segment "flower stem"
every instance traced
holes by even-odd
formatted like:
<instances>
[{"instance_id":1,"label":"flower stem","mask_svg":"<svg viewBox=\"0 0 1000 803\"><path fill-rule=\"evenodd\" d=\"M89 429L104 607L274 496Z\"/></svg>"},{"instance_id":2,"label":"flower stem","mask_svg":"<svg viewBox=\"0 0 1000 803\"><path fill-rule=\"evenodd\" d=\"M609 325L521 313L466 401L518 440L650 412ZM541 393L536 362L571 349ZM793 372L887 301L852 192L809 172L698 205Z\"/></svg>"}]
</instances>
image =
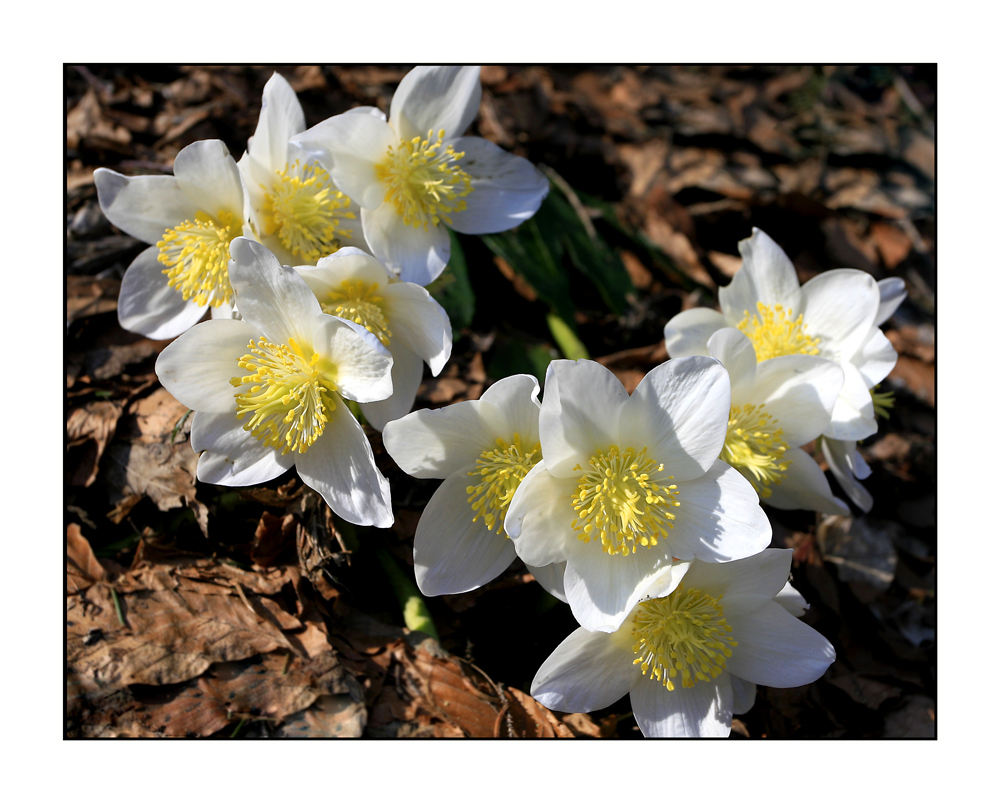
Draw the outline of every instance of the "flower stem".
<instances>
[{"instance_id":1,"label":"flower stem","mask_svg":"<svg viewBox=\"0 0 1000 803\"><path fill-rule=\"evenodd\" d=\"M414 582L399 566L395 559L383 548L377 548L376 553L377 558L389 580L401 606L406 627L412 631L417 631L425 633L438 641L439 637L425 602Z\"/></svg>"},{"instance_id":2,"label":"flower stem","mask_svg":"<svg viewBox=\"0 0 1000 803\"><path fill-rule=\"evenodd\" d=\"M346 399L342 399L352 414L361 425L363 426L368 423L357 401Z\"/></svg>"},{"instance_id":3,"label":"flower stem","mask_svg":"<svg viewBox=\"0 0 1000 803\"><path fill-rule=\"evenodd\" d=\"M589 359L589 354L586 348L566 321L554 312L550 312L546 317L549 328L559 348L568 360Z\"/></svg>"}]
</instances>

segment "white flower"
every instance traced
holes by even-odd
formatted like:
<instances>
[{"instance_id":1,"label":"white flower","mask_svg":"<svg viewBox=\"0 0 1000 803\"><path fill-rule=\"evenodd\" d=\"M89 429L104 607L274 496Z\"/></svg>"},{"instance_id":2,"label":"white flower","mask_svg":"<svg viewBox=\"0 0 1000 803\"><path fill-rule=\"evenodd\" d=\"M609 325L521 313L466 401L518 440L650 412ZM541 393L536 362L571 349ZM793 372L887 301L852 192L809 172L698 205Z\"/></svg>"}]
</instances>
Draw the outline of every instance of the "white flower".
<instances>
[{"instance_id":1,"label":"white flower","mask_svg":"<svg viewBox=\"0 0 1000 803\"><path fill-rule=\"evenodd\" d=\"M315 153L339 187L360 205L363 233L372 253L405 280L425 286L442 272L450 255L450 238L444 224L461 233L478 234L504 231L533 216L548 191L548 182L533 165L481 138L461 136L477 114L481 96L480 67L417 67L403 78L391 102L388 123L378 110L365 109L335 116L292 138L294 143Z\"/></svg>"},{"instance_id":2,"label":"white flower","mask_svg":"<svg viewBox=\"0 0 1000 803\"><path fill-rule=\"evenodd\" d=\"M341 398L373 402L391 395L391 356L372 334L358 324L324 314L314 294L293 269L283 268L264 246L240 237L231 246L230 276L243 320L211 320L193 327L160 354L155 369L162 384L181 402L195 411L190 440L195 451L204 451L198 463L197 479L221 485L240 486L266 482L295 465L303 482L320 493L336 514L353 523L389 527L393 520L388 483L375 466L373 453L365 434Z\"/></svg>"},{"instance_id":3,"label":"white flower","mask_svg":"<svg viewBox=\"0 0 1000 803\"><path fill-rule=\"evenodd\" d=\"M411 410L423 375L423 361L427 362L436 377L451 356L452 332L447 314L422 286L394 280L378 260L356 248L344 247L332 256L321 259L316 267L302 266L295 268L318 298L324 312L353 321L363 326L378 338L393 357L392 376L393 393L389 399L361 405L366 418L377 430L382 430L386 423L402 416Z\"/></svg>"},{"instance_id":4,"label":"white flower","mask_svg":"<svg viewBox=\"0 0 1000 803\"><path fill-rule=\"evenodd\" d=\"M126 176L102 167L95 171L94 178L100 205L105 216L116 226L137 239L155 244L143 251L128 268L123 279L118 302L118 314L121 327L154 339L172 339L198 322L210 306L214 317L231 317L233 293L228 274L229 244L237 235L253 236L248 220L249 211L238 167L221 140L206 140L193 143L180 151L174 160L174 176Z\"/></svg>"},{"instance_id":5,"label":"white flower","mask_svg":"<svg viewBox=\"0 0 1000 803\"><path fill-rule=\"evenodd\" d=\"M795 618L804 610L804 599L786 583L793 550L767 549L757 555L723 564L692 563L679 565L674 573L684 577L668 594L636 603L622 626L612 633L589 632L581 627L567 637L541 666L532 683L531 694L545 706L558 711L583 713L603 708L629 693L634 717L646 737L724 737L729 734L733 714L745 713L753 704L757 684L780 688L801 686L819 679L836 656L826 638Z\"/></svg>"},{"instance_id":6,"label":"white flower","mask_svg":"<svg viewBox=\"0 0 1000 803\"><path fill-rule=\"evenodd\" d=\"M500 574L517 556L504 528L509 503L522 479L540 459L538 428L538 380L528 375L514 375L497 381L477 400L460 402L438 410L419 410L387 424L383 432L384 447L404 472L419 478L445 478L421 514L414 538L414 562L417 584L423 594L432 595L460 593L480 587ZM561 598L561 579L558 567L545 567L535 577L545 588Z\"/></svg>"},{"instance_id":7,"label":"white flower","mask_svg":"<svg viewBox=\"0 0 1000 803\"><path fill-rule=\"evenodd\" d=\"M738 243L744 263L729 285L718 292L722 312L701 308L684 311L670 320L665 328L666 347L672 357L706 354L708 338L720 328L735 327L746 334L754 344L758 360L793 354L819 355L842 366L845 380L824 435L834 438L860 440L877 430L869 388L885 377L897 359L890 341L877 329L876 320L880 302L878 285L870 275L858 270L840 269L824 272L800 287L793 265L778 245L765 233L755 228L751 237Z\"/></svg>"},{"instance_id":8,"label":"white flower","mask_svg":"<svg viewBox=\"0 0 1000 803\"><path fill-rule=\"evenodd\" d=\"M872 471L858 452L856 440L840 440L824 437L820 441L822 451L831 471L842 489L855 504L864 512L869 512L873 505L873 498L866 488L857 481L869 477ZM880 302L875 324L879 326L889 318L906 297L905 281L898 278L890 278L879 281ZM872 382L868 388L873 388L876 382ZM895 354L893 354L893 367L895 363Z\"/></svg>"},{"instance_id":9,"label":"white flower","mask_svg":"<svg viewBox=\"0 0 1000 803\"><path fill-rule=\"evenodd\" d=\"M364 246L358 207L334 185L327 171L309 153L290 143L290 138L306 129L304 113L293 89L281 75L274 73L265 86L260 116L256 130L239 165L255 215L258 239L269 248L283 265L316 264L318 259L333 253L345 245Z\"/></svg>"},{"instance_id":10,"label":"white flower","mask_svg":"<svg viewBox=\"0 0 1000 803\"><path fill-rule=\"evenodd\" d=\"M768 546L772 531L751 484L719 458L725 440L730 407L730 383L725 369L713 358L695 357L671 360L647 373L631 397L612 372L595 362L558 360L549 365L539 419L539 435L543 458L525 478L512 499L504 525L524 563L536 566L565 561L565 594L576 618L587 630L615 630L649 585L670 574L676 559L730 560L754 554Z\"/></svg>"},{"instance_id":11,"label":"white flower","mask_svg":"<svg viewBox=\"0 0 1000 803\"><path fill-rule=\"evenodd\" d=\"M766 503L781 509L808 509L834 514L848 514L850 509L833 495L828 482L816 461L799 447L813 440L827 427L843 381L843 371L839 365L820 357L805 355L786 355L758 363L753 343L737 329L727 328L714 333L707 344L710 355L719 360L729 372L732 390L729 424L721 457L748 479Z\"/></svg>"}]
</instances>

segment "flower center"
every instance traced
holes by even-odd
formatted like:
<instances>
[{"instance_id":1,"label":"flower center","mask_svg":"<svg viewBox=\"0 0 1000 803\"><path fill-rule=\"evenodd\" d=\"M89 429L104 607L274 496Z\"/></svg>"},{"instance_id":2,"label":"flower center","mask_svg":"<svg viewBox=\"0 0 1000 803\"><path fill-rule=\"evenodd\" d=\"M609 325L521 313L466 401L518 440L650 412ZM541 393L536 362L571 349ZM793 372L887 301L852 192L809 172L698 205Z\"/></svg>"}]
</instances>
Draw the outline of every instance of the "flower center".
<instances>
[{"instance_id":1,"label":"flower center","mask_svg":"<svg viewBox=\"0 0 1000 803\"><path fill-rule=\"evenodd\" d=\"M218 307L233 300L233 291L228 277L229 243L242 233L241 221L228 211L220 211L215 218L200 210L195 216L195 222L186 220L174 228L166 229L162 239L156 245L159 250L158 261L168 267L162 272L168 276L168 285L182 294L184 300L194 300L197 305Z\"/></svg>"},{"instance_id":2,"label":"flower center","mask_svg":"<svg viewBox=\"0 0 1000 803\"><path fill-rule=\"evenodd\" d=\"M322 433L328 418L325 412L332 406L337 387L334 381L336 369L328 360L321 359L320 355L302 347L291 337L287 345L270 343L263 336L249 344L250 353L239 359L238 366L249 372L249 376L233 377L229 382L236 388L249 384L253 385L247 392L236 395L238 420L250 415L243 428L264 444L287 453L294 451L304 454Z\"/></svg>"},{"instance_id":3,"label":"flower center","mask_svg":"<svg viewBox=\"0 0 1000 803\"><path fill-rule=\"evenodd\" d=\"M325 313L346 319L362 325L379 339L384 346L389 346L392 335L380 303L384 300L376 293L379 286L377 282L367 286L362 280L346 280L341 283L341 290L331 290L327 296L327 300L320 303Z\"/></svg>"},{"instance_id":4,"label":"flower center","mask_svg":"<svg viewBox=\"0 0 1000 803\"><path fill-rule=\"evenodd\" d=\"M599 535L603 549L610 555L635 553L637 545L653 548L661 537L666 538L676 516L671 509L680 506L676 485L661 485L651 479L650 475L662 474L664 466L647 457L645 446L638 454L630 446L622 453L617 445L612 445L606 453L599 453L589 459L589 468L583 469L579 464L573 468L583 472L572 504L578 515L572 525L580 541L588 543Z\"/></svg>"},{"instance_id":5,"label":"flower center","mask_svg":"<svg viewBox=\"0 0 1000 803\"><path fill-rule=\"evenodd\" d=\"M750 482L760 496L765 499L771 495L770 484L780 484L790 463L782 458L788 446L782 438L783 432L776 421L765 410L763 405L747 405L741 407L732 405L726 437L720 458L740 471Z\"/></svg>"},{"instance_id":6,"label":"flower center","mask_svg":"<svg viewBox=\"0 0 1000 803\"><path fill-rule=\"evenodd\" d=\"M504 526L505 515L511 499L523 478L540 459L540 444L536 443L529 449L525 449L518 433L514 433L510 444L501 438L496 439L497 449L484 450L476 462L477 468L467 473L472 477L480 477L479 483L467 486L468 501L475 513L474 522L482 518L490 531L505 535Z\"/></svg>"},{"instance_id":7,"label":"flower center","mask_svg":"<svg viewBox=\"0 0 1000 803\"><path fill-rule=\"evenodd\" d=\"M416 136L411 140L401 140L398 147L390 146L385 160L374 168L378 179L386 185L385 202L392 202L407 225L427 230L429 224L436 226L443 220L451 225L450 213L466 209L465 197L473 190L470 177L456 162L464 156L464 152L456 153L450 144L442 149L445 130L440 129L435 140L433 131L429 131L426 140Z\"/></svg>"},{"instance_id":8,"label":"flower center","mask_svg":"<svg viewBox=\"0 0 1000 803\"><path fill-rule=\"evenodd\" d=\"M270 191L266 193L263 207L264 219L264 234L270 236L276 234L284 247L295 256L311 263L338 250L342 237L350 235L350 231L341 228L341 219L355 219L355 213L343 211L351 200L335 189L326 170L316 163L310 163L303 167L297 161L278 172Z\"/></svg>"},{"instance_id":9,"label":"flower center","mask_svg":"<svg viewBox=\"0 0 1000 803\"><path fill-rule=\"evenodd\" d=\"M674 680L680 675L682 686L690 688L698 681L708 681L717 677L721 673L737 642L729 635L733 628L726 624L720 599L694 589L685 589L682 582L675 591L666 597L639 602L632 617L633 652L639 656L632 663L639 666L644 676L649 672L649 679L660 681L670 692L676 689Z\"/></svg>"},{"instance_id":10,"label":"flower center","mask_svg":"<svg viewBox=\"0 0 1000 803\"><path fill-rule=\"evenodd\" d=\"M757 315L751 317L750 312L745 310L743 319L736 327L749 337L754 346L758 362L780 356L799 354L815 355L819 353L820 338L808 335L800 313L793 321L791 310L778 304L772 306L757 302Z\"/></svg>"}]
</instances>

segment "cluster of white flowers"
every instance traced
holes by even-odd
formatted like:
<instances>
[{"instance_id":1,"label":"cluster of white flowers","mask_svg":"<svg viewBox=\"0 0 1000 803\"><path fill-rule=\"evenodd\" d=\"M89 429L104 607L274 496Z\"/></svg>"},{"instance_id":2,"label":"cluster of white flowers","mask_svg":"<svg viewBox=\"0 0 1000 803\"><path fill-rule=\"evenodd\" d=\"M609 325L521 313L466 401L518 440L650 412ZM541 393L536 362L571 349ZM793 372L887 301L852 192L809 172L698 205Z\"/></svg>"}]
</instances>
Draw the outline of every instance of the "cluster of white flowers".
<instances>
[{"instance_id":1,"label":"cluster of white flowers","mask_svg":"<svg viewBox=\"0 0 1000 803\"><path fill-rule=\"evenodd\" d=\"M478 137L461 136L478 111L481 92L478 67L428 67L406 74L392 100L388 119L375 108L356 108L307 129L295 92L277 73L267 83L258 127L238 164L220 141L195 142L177 154L173 176L126 177L105 168L94 174L102 209L115 226L151 244L129 267L122 285L118 315L124 328L171 342L155 367L163 385L194 412L191 438L201 480L227 486L267 482L292 467L345 521L387 528L394 521L389 484L376 467L371 446L347 400L382 434L387 453L413 477L443 479L421 516L413 541L416 582L425 595L458 594L485 585L519 557L547 590L568 604L581 627L562 642L536 673L531 694L555 710L581 712L603 708L629 692L637 723L646 736L721 736L753 702L757 683L781 687L808 684L823 674L835 657L828 641L798 620L806 602L788 583L792 551L770 548L771 526L761 505L847 513L806 446L816 440L841 488L865 511L871 507L855 442L877 431L871 390L894 366L896 353L879 328L906 295L898 279L879 283L860 271L830 270L800 287L790 260L763 231L740 244L744 266L720 293L721 312L698 308L678 314L664 328L671 359L649 372L630 396L613 373L596 362L559 360L549 364L542 401L537 380L523 374L499 380L477 400L410 413L426 362L436 376L451 356L452 333L448 317L424 287L447 266L450 244L447 226L463 233L498 233L532 217L549 186L534 166Z\"/></svg>"}]
</instances>

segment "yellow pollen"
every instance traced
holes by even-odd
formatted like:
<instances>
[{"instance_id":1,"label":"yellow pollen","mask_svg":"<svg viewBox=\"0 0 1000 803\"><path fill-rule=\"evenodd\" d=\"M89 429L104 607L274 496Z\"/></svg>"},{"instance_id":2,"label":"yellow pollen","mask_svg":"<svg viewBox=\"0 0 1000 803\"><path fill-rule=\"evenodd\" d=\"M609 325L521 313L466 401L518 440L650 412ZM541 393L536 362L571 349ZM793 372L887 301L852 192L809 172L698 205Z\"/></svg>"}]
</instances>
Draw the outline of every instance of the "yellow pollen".
<instances>
[{"instance_id":1,"label":"yellow pollen","mask_svg":"<svg viewBox=\"0 0 1000 803\"><path fill-rule=\"evenodd\" d=\"M297 161L276 173L277 177L266 194L263 206L264 234L268 236L276 234L283 246L296 257L310 263L339 250L342 237L349 236L351 232L341 227L341 219L354 219L356 214L342 210L349 206L350 199L334 187L326 170L314 162L302 167Z\"/></svg>"},{"instance_id":2,"label":"yellow pollen","mask_svg":"<svg viewBox=\"0 0 1000 803\"><path fill-rule=\"evenodd\" d=\"M780 485L791 462L782 459L788 445L782 438L783 432L776 421L766 412L763 405L746 405L742 407L732 405L726 438L720 458L741 472L763 499L769 497L772 492L770 484Z\"/></svg>"},{"instance_id":3,"label":"yellow pollen","mask_svg":"<svg viewBox=\"0 0 1000 803\"><path fill-rule=\"evenodd\" d=\"M667 537L676 517L672 509L679 506L677 486L660 484L674 476L663 477L664 466L646 456L646 447L637 453L630 447L621 452L617 445L612 445L606 453L599 453L590 458L587 470L578 465L573 469L583 472L578 484L578 491L573 498L573 506L579 516L571 523L580 541L587 543L599 537L604 551L611 555L634 554L638 545L650 548L658 544L658 539Z\"/></svg>"},{"instance_id":4,"label":"yellow pollen","mask_svg":"<svg viewBox=\"0 0 1000 803\"><path fill-rule=\"evenodd\" d=\"M720 599L695 589L685 589L682 582L673 593L663 598L647 600L638 604L631 619L634 653L638 655L632 664L640 666L643 675L660 682L670 691L675 690L678 676L683 687L690 688L698 681L708 681L719 676L737 643L729 634L733 628L726 624Z\"/></svg>"},{"instance_id":5,"label":"yellow pollen","mask_svg":"<svg viewBox=\"0 0 1000 803\"><path fill-rule=\"evenodd\" d=\"M249 344L250 353L239 359L238 366L249 372L248 376L234 377L229 381L236 389L248 384L252 385L246 393L236 394L238 420L250 415L243 428L264 444L280 450L284 454L294 451L304 454L322 433L328 420L327 412L335 402L333 397L337 391L335 366L310 349L304 348L290 337L287 345L270 343L263 336Z\"/></svg>"},{"instance_id":6,"label":"yellow pollen","mask_svg":"<svg viewBox=\"0 0 1000 803\"><path fill-rule=\"evenodd\" d=\"M428 230L429 225L437 226L442 221L452 224L450 214L466 209L465 197L473 190L470 177L457 163L465 152L455 152L452 145L442 148L445 131L440 129L435 139L433 131L429 131L426 138L415 137L411 140L401 140L397 147L390 146L384 161L375 167L376 177L386 185L385 201L393 204L407 225Z\"/></svg>"},{"instance_id":7,"label":"yellow pollen","mask_svg":"<svg viewBox=\"0 0 1000 803\"><path fill-rule=\"evenodd\" d=\"M772 306L757 302L757 315L751 317L750 312L745 310L743 319L736 327L749 337L755 348L758 362L779 356L799 354L815 355L819 353L820 338L807 335L801 314L793 320L792 311L778 304Z\"/></svg>"},{"instance_id":8,"label":"yellow pollen","mask_svg":"<svg viewBox=\"0 0 1000 803\"><path fill-rule=\"evenodd\" d=\"M482 518L488 529L507 537L504 528L505 515L511 499L523 478L540 459L540 444L536 443L529 449L525 448L518 433L514 433L510 443L500 438L496 439L497 448L484 450L476 462L476 469L467 473L472 477L480 477L478 484L467 486L468 500L474 513L473 522Z\"/></svg>"},{"instance_id":9,"label":"yellow pollen","mask_svg":"<svg viewBox=\"0 0 1000 803\"><path fill-rule=\"evenodd\" d=\"M381 304L383 297L377 295L379 283L368 285L360 279L353 281L348 279L342 282L339 290L331 290L327 295L326 300L321 300L322 309L326 313L352 321L363 326L378 338L384 346L388 347L392 336Z\"/></svg>"},{"instance_id":10,"label":"yellow pollen","mask_svg":"<svg viewBox=\"0 0 1000 803\"><path fill-rule=\"evenodd\" d=\"M174 228L166 229L162 239L156 245L159 250L158 261L168 267L161 271L169 277L168 285L182 294L184 300L194 300L197 305L218 307L233 300L233 291L228 277L229 245L234 238L242 234L242 223L234 214L221 210L214 218L200 210L195 216L195 222L186 220Z\"/></svg>"}]
</instances>

